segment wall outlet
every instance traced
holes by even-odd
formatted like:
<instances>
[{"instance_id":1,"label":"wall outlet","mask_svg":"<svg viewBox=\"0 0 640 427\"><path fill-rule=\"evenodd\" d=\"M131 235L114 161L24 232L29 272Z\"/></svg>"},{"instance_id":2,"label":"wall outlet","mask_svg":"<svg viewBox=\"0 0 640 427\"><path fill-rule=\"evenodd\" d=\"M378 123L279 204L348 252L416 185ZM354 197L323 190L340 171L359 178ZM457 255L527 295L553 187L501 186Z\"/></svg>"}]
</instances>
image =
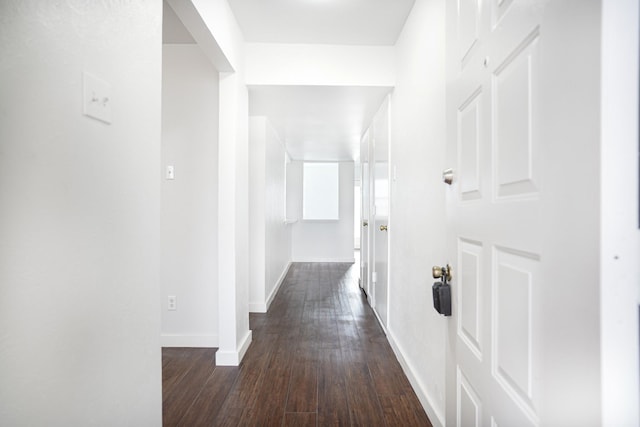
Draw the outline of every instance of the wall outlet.
<instances>
[{"instance_id":1,"label":"wall outlet","mask_svg":"<svg viewBox=\"0 0 640 427\"><path fill-rule=\"evenodd\" d=\"M177 309L177 297L175 296L168 296L168 304L167 306L169 311L176 311Z\"/></svg>"}]
</instances>

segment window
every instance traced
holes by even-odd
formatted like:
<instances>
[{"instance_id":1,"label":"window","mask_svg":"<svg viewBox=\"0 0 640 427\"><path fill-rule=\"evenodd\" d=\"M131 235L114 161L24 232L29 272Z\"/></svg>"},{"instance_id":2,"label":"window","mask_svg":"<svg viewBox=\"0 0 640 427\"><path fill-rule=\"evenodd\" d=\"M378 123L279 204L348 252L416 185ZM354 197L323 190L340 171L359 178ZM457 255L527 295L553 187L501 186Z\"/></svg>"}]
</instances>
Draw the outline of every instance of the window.
<instances>
[{"instance_id":1,"label":"window","mask_svg":"<svg viewBox=\"0 0 640 427\"><path fill-rule=\"evenodd\" d=\"M303 165L303 220L339 220L339 163L305 163Z\"/></svg>"}]
</instances>

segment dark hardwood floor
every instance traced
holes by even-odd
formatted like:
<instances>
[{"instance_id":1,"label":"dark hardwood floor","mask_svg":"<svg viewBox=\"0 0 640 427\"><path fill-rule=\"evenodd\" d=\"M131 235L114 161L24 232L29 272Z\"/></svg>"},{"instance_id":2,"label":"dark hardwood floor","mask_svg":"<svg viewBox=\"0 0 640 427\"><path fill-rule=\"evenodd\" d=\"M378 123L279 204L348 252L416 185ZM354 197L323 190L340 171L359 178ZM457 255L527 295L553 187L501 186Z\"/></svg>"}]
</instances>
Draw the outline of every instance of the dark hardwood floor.
<instances>
[{"instance_id":1,"label":"dark hardwood floor","mask_svg":"<svg viewBox=\"0 0 640 427\"><path fill-rule=\"evenodd\" d=\"M267 314L250 314L253 341L240 367L215 367L215 349L163 348L163 425L171 426L427 426L431 424L392 351L380 326L357 285L357 267L352 264L320 263L295 263L291 268Z\"/></svg>"}]
</instances>

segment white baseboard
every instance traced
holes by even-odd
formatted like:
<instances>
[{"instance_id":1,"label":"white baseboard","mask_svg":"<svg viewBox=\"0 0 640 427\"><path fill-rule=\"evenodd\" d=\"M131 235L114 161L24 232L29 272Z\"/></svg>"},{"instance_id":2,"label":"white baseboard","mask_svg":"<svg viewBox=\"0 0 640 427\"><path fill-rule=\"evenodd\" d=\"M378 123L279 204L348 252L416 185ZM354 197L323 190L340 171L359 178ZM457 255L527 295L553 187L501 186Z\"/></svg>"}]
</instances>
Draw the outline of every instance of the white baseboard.
<instances>
[{"instance_id":1,"label":"white baseboard","mask_svg":"<svg viewBox=\"0 0 640 427\"><path fill-rule=\"evenodd\" d=\"M333 263L355 263L355 257L347 258L349 257L341 258L328 258L308 257L301 257L293 259L293 262L310 262Z\"/></svg>"},{"instance_id":2,"label":"white baseboard","mask_svg":"<svg viewBox=\"0 0 640 427\"><path fill-rule=\"evenodd\" d=\"M252 313L266 313L267 311L267 307L266 303L262 302L250 302L249 305L249 312Z\"/></svg>"},{"instance_id":3,"label":"white baseboard","mask_svg":"<svg viewBox=\"0 0 640 427\"><path fill-rule=\"evenodd\" d=\"M249 312L254 313L267 313L270 306L285 278L293 262L289 262L285 267L269 296L267 297L266 302L249 302Z\"/></svg>"},{"instance_id":4,"label":"white baseboard","mask_svg":"<svg viewBox=\"0 0 640 427\"><path fill-rule=\"evenodd\" d=\"M245 336L241 343L235 351L227 351L219 349L216 353L216 366L238 366L242 360L252 341L252 332L250 329L245 335Z\"/></svg>"},{"instance_id":5,"label":"white baseboard","mask_svg":"<svg viewBox=\"0 0 640 427\"><path fill-rule=\"evenodd\" d=\"M266 308L265 313L269 308L281 286L293 262L289 262L285 267L280 276L276 284L267 299L266 304Z\"/></svg>"},{"instance_id":6,"label":"white baseboard","mask_svg":"<svg viewBox=\"0 0 640 427\"><path fill-rule=\"evenodd\" d=\"M178 347L201 348L213 348L218 347L218 335L176 335L162 334L160 339L161 347Z\"/></svg>"},{"instance_id":7,"label":"white baseboard","mask_svg":"<svg viewBox=\"0 0 640 427\"><path fill-rule=\"evenodd\" d=\"M380 317L379 314L373 305L369 302L370 305L374 314L376 317L381 328L382 328L385 335L388 335L386 326L385 326Z\"/></svg>"},{"instance_id":8,"label":"white baseboard","mask_svg":"<svg viewBox=\"0 0 640 427\"><path fill-rule=\"evenodd\" d=\"M423 407L434 427L444 427L445 423L445 417L441 410L437 410L435 406L432 404L433 400L429 396L423 384L418 379L413 368L407 361L404 356L404 353L401 347L395 340L391 331L388 332L387 338L402 368L406 375Z\"/></svg>"}]
</instances>

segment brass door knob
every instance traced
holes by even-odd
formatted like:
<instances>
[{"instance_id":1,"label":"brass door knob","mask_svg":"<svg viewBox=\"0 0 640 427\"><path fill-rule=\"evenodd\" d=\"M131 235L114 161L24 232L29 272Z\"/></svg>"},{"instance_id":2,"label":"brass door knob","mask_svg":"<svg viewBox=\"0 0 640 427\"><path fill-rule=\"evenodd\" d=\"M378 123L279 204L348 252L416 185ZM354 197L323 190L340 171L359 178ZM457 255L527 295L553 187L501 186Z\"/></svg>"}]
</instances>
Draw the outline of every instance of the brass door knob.
<instances>
[{"instance_id":1,"label":"brass door knob","mask_svg":"<svg viewBox=\"0 0 640 427\"><path fill-rule=\"evenodd\" d=\"M388 229L387 225L381 225L380 227L380 231L387 231Z\"/></svg>"},{"instance_id":2,"label":"brass door knob","mask_svg":"<svg viewBox=\"0 0 640 427\"><path fill-rule=\"evenodd\" d=\"M368 225L368 221L363 221L362 223L363 227L367 227Z\"/></svg>"},{"instance_id":3,"label":"brass door knob","mask_svg":"<svg viewBox=\"0 0 640 427\"><path fill-rule=\"evenodd\" d=\"M433 278L437 278L436 279L444 277L446 281L451 281L452 277L452 273L451 268L449 265L445 266L446 267L434 266L432 268L432 274Z\"/></svg>"}]
</instances>

